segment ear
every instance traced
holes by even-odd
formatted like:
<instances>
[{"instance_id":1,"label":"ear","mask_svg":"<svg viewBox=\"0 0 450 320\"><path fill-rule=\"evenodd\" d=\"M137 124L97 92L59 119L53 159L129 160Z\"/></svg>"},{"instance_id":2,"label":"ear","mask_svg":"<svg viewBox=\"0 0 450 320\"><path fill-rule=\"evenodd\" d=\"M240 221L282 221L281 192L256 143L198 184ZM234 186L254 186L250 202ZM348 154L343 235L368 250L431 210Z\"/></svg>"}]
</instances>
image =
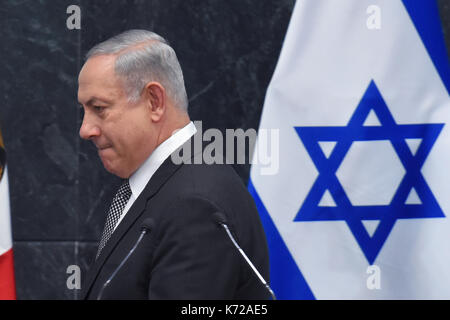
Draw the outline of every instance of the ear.
<instances>
[{"instance_id":1,"label":"ear","mask_svg":"<svg viewBox=\"0 0 450 320\"><path fill-rule=\"evenodd\" d=\"M166 110L166 92L164 87L160 83L156 82L150 82L144 87L145 95L148 107L149 107L151 119L155 122L159 122L163 116Z\"/></svg>"}]
</instances>

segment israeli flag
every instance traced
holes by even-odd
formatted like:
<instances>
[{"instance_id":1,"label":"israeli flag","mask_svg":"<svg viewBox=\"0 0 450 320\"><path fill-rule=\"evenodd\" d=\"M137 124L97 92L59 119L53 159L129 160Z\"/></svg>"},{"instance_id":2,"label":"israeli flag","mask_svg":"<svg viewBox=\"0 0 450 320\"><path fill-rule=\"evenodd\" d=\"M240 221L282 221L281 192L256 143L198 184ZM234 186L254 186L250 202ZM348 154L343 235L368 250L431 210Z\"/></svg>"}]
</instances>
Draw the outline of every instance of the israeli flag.
<instances>
[{"instance_id":1,"label":"israeli flag","mask_svg":"<svg viewBox=\"0 0 450 320\"><path fill-rule=\"evenodd\" d=\"M297 0L278 63L266 95L259 131L279 130L279 145L261 146L266 141L258 140L255 151L262 148L280 153L278 171L264 174L264 165L254 161L251 170L249 188L256 201L266 232L270 250L271 284L279 299L450 299L450 74L447 55L443 40L436 2L428 0Z\"/></svg>"}]
</instances>

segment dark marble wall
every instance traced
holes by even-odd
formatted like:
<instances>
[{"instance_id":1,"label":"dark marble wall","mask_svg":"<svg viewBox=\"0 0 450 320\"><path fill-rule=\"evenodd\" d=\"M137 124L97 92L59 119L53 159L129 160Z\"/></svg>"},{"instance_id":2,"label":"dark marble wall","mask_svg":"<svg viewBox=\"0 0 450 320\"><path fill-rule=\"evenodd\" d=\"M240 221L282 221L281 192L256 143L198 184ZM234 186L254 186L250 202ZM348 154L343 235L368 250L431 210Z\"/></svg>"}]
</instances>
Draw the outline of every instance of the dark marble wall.
<instances>
[{"instance_id":1,"label":"dark marble wall","mask_svg":"<svg viewBox=\"0 0 450 320\"><path fill-rule=\"evenodd\" d=\"M6 0L0 4L0 31L2 42L0 49L0 91L1 95L0 120L8 157L17 293L19 299L78 299L78 290L69 290L66 285L68 265L80 265L83 274L95 254L107 208L119 181L104 170L93 146L79 139L78 132L81 121L81 113L77 106L77 76L87 50L98 42L127 29L138 28L153 30L169 40L177 53L184 72L190 103L190 118L203 120L203 128L257 128L265 91L272 75L295 1L291 0L202 0ZM66 25L66 8L72 4L80 6L82 13L81 30L67 30ZM438 0L447 46L450 47L450 8L448 0ZM247 182L249 165L235 166L243 180Z\"/></svg>"}]
</instances>

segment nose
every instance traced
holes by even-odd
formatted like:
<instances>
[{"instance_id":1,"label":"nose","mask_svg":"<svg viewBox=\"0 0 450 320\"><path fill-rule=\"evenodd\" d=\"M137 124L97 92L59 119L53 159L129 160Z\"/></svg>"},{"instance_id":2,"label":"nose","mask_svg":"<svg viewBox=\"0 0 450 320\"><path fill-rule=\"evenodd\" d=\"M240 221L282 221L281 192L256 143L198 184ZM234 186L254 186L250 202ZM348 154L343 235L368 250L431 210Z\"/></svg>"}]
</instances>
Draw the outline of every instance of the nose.
<instances>
[{"instance_id":1,"label":"nose","mask_svg":"<svg viewBox=\"0 0 450 320\"><path fill-rule=\"evenodd\" d=\"M99 126L88 118L90 117L85 113L82 124L79 131L79 134L82 139L89 140L99 136L101 132Z\"/></svg>"}]
</instances>

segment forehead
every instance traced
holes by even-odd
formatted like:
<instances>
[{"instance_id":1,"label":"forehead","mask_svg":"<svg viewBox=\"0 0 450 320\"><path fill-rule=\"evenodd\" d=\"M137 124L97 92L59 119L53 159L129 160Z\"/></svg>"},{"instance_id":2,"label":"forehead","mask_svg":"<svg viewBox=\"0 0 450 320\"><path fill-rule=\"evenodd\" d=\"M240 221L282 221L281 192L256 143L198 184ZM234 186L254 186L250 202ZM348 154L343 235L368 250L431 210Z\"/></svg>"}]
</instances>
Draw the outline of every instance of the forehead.
<instances>
[{"instance_id":1,"label":"forehead","mask_svg":"<svg viewBox=\"0 0 450 320\"><path fill-rule=\"evenodd\" d=\"M81 103L85 103L94 98L107 98L110 100L120 98L123 94L122 85L120 79L115 74L114 68L115 64L115 57L110 55L94 56L87 60L79 74L78 81L78 99Z\"/></svg>"}]
</instances>

